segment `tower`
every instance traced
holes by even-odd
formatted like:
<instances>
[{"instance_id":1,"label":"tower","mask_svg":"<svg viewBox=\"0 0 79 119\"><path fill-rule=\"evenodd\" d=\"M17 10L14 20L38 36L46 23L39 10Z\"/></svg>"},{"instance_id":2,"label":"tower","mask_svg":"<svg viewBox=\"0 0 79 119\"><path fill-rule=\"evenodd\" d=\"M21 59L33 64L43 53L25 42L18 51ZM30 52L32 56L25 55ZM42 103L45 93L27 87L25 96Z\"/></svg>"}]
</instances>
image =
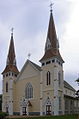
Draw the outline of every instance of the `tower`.
<instances>
[{"instance_id":1,"label":"tower","mask_svg":"<svg viewBox=\"0 0 79 119\"><path fill-rule=\"evenodd\" d=\"M44 55L41 59L40 61L42 65L41 79L40 88L41 86L40 100L41 98L40 103L40 110L42 116L42 114L49 115L56 115L63 114L64 112L64 105L63 88L64 88L63 83L63 64L64 62L60 54L59 47L59 40L58 42L55 26L53 17L52 8L50 11L50 17L47 36L45 47L45 51Z\"/></svg>"},{"instance_id":2,"label":"tower","mask_svg":"<svg viewBox=\"0 0 79 119\"><path fill-rule=\"evenodd\" d=\"M3 97L2 101L3 99L2 103L3 101L2 106L2 111L5 112L9 113L9 115L13 115L13 100L14 102L13 97L14 99L13 94L13 90L14 80L16 79L19 72L16 64L15 47L14 49L13 31L12 29L10 44L9 49L9 50L6 63L6 66L3 72L2 71L3 79Z\"/></svg>"}]
</instances>

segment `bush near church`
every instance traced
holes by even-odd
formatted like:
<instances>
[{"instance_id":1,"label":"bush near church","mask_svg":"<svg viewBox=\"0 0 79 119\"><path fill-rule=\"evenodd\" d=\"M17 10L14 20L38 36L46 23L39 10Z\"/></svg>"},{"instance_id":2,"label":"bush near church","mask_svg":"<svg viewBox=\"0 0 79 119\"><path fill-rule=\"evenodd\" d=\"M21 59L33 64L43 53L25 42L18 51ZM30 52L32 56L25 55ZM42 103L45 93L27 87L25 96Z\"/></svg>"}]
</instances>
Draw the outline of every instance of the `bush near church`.
<instances>
[{"instance_id":1,"label":"bush near church","mask_svg":"<svg viewBox=\"0 0 79 119\"><path fill-rule=\"evenodd\" d=\"M0 119L5 119L6 116L8 116L8 114L4 112L0 112Z\"/></svg>"}]
</instances>

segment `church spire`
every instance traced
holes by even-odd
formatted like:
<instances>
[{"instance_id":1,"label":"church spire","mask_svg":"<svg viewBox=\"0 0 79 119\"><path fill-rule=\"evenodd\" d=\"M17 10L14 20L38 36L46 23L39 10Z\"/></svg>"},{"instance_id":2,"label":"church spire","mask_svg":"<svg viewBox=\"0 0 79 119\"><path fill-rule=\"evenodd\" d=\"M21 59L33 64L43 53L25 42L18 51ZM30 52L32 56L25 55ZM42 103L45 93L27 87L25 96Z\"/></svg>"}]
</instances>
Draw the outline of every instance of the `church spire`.
<instances>
[{"instance_id":1,"label":"church spire","mask_svg":"<svg viewBox=\"0 0 79 119\"><path fill-rule=\"evenodd\" d=\"M60 59L62 62L63 60L60 54L59 49L59 43L57 37L55 26L53 16L52 10L52 6L49 7L51 7L50 12L50 16L48 29L46 42L45 47L45 53L41 60L40 61L46 60L52 58L52 57L56 57Z\"/></svg>"},{"instance_id":2,"label":"church spire","mask_svg":"<svg viewBox=\"0 0 79 119\"><path fill-rule=\"evenodd\" d=\"M19 72L16 65L16 58L14 45L13 34L13 27L12 29L11 32L12 30L11 34L11 38L10 42L8 55L7 58L6 67L2 74L5 73L9 72L10 71L15 73L19 73Z\"/></svg>"},{"instance_id":3,"label":"church spire","mask_svg":"<svg viewBox=\"0 0 79 119\"><path fill-rule=\"evenodd\" d=\"M45 49L46 50L51 49L49 48L57 49L58 47L58 42L56 32L54 21L52 12L52 8L51 7L50 13L50 17L48 29L47 38Z\"/></svg>"},{"instance_id":4,"label":"church spire","mask_svg":"<svg viewBox=\"0 0 79 119\"><path fill-rule=\"evenodd\" d=\"M15 65L16 66L15 51L14 47L13 34L13 30L12 30L10 43L8 55L7 60L7 65Z\"/></svg>"}]
</instances>

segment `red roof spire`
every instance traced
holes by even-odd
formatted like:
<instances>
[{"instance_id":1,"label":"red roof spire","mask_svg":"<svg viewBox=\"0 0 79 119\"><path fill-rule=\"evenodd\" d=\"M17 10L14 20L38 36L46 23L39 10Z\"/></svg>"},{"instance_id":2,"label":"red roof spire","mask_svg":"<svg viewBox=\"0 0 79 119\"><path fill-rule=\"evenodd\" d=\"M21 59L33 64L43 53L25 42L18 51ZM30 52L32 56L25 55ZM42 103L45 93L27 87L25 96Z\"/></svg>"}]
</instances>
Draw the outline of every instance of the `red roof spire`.
<instances>
[{"instance_id":1,"label":"red roof spire","mask_svg":"<svg viewBox=\"0 0 79 119\"><path fill-rule=\"evenodd\" d=\"M15 50L14 46L13 33L13 27L12 30L10 43L9 50L7 58L6 67L2 74L5 73L9 72L10 71L15 73L19 73L19 72L16 65L16 61Z\"/></svg>"},{"instance_id":2,"label":"red roof spire","mask_svg":"<svg viewBox=\"0 0 79 119\"><path fill-rule=\"evenodd\" d=\"M15 53L14 44L13 37L13 33L11 33L11 39L9 49L7 60L7 65L16 65Z\"/></svg>"},{"instance_id":3,"label":"red roof spire","mask_svg":"<svg viewBox=\"0 0 79 119\"><path fill-rule=\"evenodd\" d=\"M59 60L60 58L63 62L63 60L60 54L59 49L59 43L57 38L55 26L52 12L52 8L50 5L51 8L50 13L50 17L48 29L47 38L45 46L45 53L41 60L39 61L46 60L55 56L55 57L59 57Z\"/></svg>"},{"instance_id":4,"label":"red roof spire","mask_svg":"<svg viewBox=\"0 0 79 119\"><path fill-rule=\"evenodd\" d=\"M58 48L58 42L56 32L54 21L52 13L52 12L51 10L50 17L49 24L47 37L46 46L46 50L49 49L48 46L48 40L50 43L50 47L55 49Z\"/></svg>"}]
</instances>

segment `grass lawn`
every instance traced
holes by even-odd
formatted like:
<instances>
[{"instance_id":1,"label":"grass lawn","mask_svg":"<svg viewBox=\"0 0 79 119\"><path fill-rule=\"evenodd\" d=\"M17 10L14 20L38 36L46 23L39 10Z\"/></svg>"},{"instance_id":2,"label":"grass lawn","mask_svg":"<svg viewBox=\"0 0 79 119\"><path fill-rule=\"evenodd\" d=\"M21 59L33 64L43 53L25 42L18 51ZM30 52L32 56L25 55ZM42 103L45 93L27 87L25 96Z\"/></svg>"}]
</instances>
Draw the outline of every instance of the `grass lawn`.
<instances>
[{"instance_id":1,"label":"grass lawn","mask_svg":"<svg viewBox=\"0 0 79 119\"><path fill-rule=\"evenodd\" d=\"M14 118L17 119L79 119L78 116L79 115L66 115L62 116L51 116L39 117L31 117L19 118ZM11 119L10 117L9 119Z\"/></svg>"}]
</instances>

